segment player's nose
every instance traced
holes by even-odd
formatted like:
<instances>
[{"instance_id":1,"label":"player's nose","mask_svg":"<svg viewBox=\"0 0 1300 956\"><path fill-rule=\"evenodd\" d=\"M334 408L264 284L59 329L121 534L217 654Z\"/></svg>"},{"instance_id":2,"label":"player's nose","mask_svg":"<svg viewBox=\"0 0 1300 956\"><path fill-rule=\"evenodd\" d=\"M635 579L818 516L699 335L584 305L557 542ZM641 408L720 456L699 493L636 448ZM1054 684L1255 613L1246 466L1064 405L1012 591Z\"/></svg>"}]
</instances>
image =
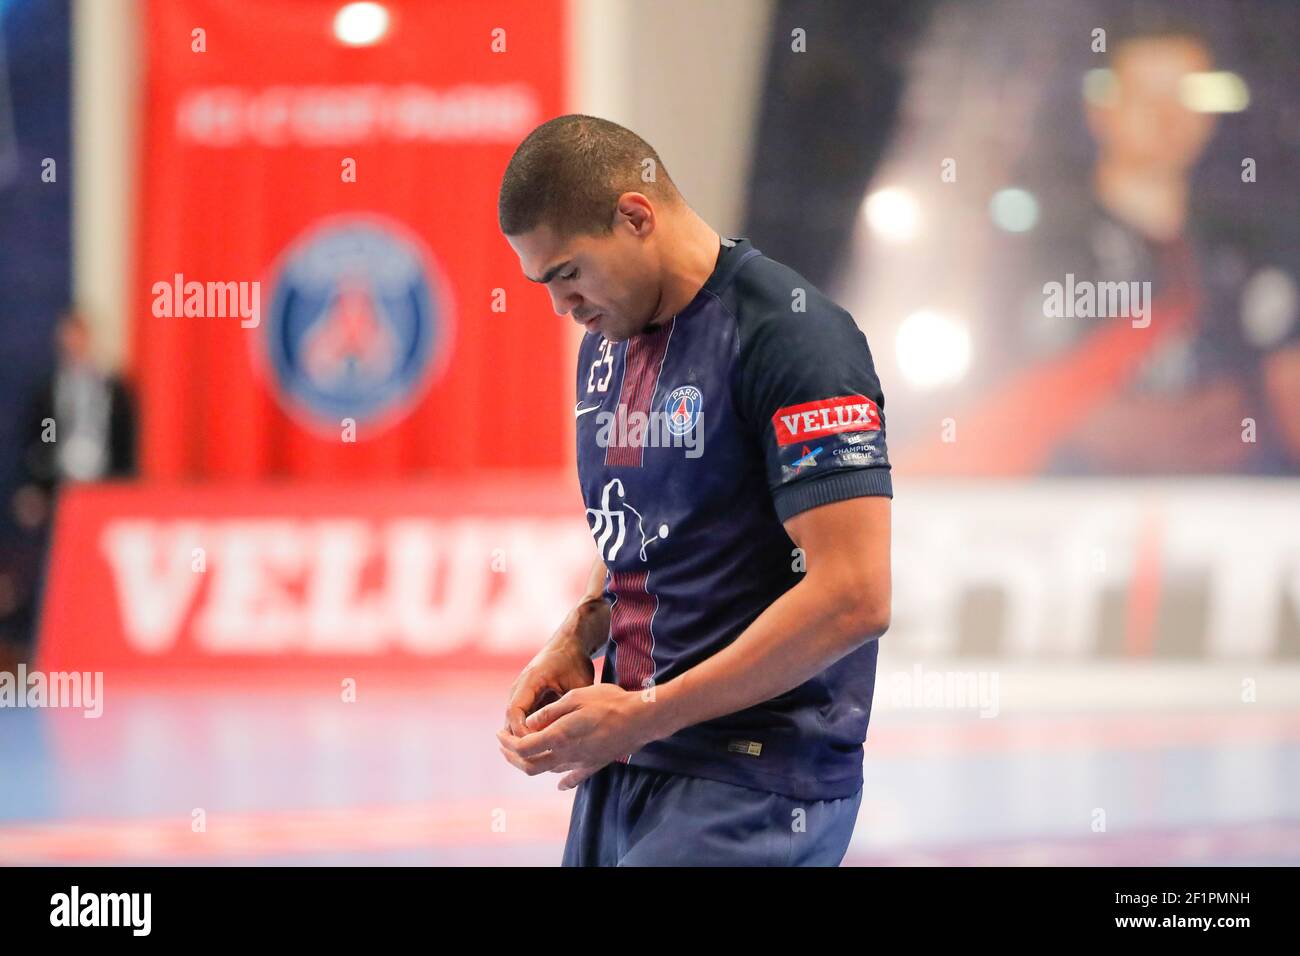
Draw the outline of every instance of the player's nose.
<instances>
[{"instance_id":1,"label":"player's nose","mask_svg":"<svg viewBox=\"0 0 1300 956\"><path fill-rule=\"evenodd\" d=\"M582 300L579 296L572 294L558 294L554 288L547 287L552 299L553 307L557 315L564 316L580 306Z\"/></svg>"}]
</instances>

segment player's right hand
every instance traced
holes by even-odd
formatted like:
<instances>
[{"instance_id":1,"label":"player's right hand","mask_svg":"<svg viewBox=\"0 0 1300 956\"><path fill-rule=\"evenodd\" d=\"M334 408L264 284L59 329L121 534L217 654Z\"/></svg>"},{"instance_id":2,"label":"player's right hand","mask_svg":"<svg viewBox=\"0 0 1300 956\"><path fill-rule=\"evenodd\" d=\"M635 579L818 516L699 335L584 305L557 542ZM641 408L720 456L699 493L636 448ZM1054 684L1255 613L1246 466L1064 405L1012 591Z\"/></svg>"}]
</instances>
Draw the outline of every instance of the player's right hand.
<instances>
[{"instance_id":1,"label":"player's right hand","mask_svg":"<svg viewBox=\"0 0 1300 956\"><path fill-rule=\"evenodd\" d=\"M523 723L529 714L573 689L593 685L595 676L594 666L575 631L563 626L559 631L522 671L512 686L507 704L505 729L511 734L522 737L529 732Z\"/></svg>"}]
</instances>

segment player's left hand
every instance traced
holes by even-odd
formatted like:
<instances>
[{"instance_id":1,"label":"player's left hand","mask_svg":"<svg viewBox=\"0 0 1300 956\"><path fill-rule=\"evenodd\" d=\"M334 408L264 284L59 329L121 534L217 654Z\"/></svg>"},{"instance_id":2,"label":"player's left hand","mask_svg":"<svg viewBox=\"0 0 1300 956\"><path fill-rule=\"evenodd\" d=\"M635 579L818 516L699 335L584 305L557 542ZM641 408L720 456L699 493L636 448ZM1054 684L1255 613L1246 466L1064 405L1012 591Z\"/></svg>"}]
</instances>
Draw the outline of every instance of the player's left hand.
<instances>
[{"instance_id":1,"label":"player's left hand","mask_svg":"<svg viewBox=\"0 0 1300 956\"><path fill-rule=\"evenodd\" d=\"M530 775L546 772L565 773L559 784L559 790L571 789L609 763L634 752L661 735L655 728L658 707L652 694L625 690L615 684L601 683L568 691L560 698L528 716L526 726L530 732L519 738L503 730L498 732L502 753L509 762Z\"/></svg>"}]
</instances>

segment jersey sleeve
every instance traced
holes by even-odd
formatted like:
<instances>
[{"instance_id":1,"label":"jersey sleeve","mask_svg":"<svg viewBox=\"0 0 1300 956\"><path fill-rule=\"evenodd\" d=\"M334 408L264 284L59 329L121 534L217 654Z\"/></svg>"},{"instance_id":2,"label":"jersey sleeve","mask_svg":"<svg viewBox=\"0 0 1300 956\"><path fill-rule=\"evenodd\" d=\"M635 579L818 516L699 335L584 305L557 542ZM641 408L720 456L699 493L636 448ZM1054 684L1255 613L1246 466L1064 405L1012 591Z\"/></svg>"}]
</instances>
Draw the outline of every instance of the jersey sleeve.
<instances>
[{"instance_id":1,"label":"jersey sleeve","mask_svg":"<svg viewBox=\"0 0 1300 956\"><path fill-rule=\"evenodd\" d=\"M865 496L893 496L885 434L884 399L866 338L848 313L824 299L806 313L779 313L758 318L741 330L737 386L738 409L762 447L768 483L779 519L784 521L805 510L844 499Z\"/></svg>"}]
</instances>

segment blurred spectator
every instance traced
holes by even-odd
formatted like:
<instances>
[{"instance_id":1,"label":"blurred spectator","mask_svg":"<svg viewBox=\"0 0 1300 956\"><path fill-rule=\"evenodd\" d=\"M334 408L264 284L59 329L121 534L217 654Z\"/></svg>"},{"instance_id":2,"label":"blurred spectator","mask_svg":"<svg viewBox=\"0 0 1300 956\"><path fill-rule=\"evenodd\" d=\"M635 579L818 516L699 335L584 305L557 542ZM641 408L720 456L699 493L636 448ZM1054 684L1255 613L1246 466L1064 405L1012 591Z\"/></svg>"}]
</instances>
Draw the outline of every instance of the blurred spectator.
<instances>
[{"instance_id":1,"label":"blurred spectator","mask_svg":"<svg viewBox=\"0 0 1300 956\"><path fill-rule=\"evenodd\" d=\"M130 397L122 381L98 368L92 356L90 330L81 314L75 308L64 315L57 327L57 358L54 373L35 393L23 438L22 479L10 503L8 521L15 529L0 548L0 645L0 670L6 658L23 657L35 636L45 560L50 541L54 504L59 488L66 482L92 481L130 476L135 470L135 415Z\"/></svg>"},{"instance_id":2,"label":"blurred spectator","mask_svg":"<svg viewBox=\"0 0 1300 956\"><path fill-rule=\"evenodd\" d=\"M30 486L50 494L62 481L90 481L131 475L135 469L134 413L129 395L122 381L98 368L92 356L90 331L82 316L75 309L65 315L57 327L58 360L53 374L37 393L25 438L25 468Z\"/></svg>"}]
</instances>

